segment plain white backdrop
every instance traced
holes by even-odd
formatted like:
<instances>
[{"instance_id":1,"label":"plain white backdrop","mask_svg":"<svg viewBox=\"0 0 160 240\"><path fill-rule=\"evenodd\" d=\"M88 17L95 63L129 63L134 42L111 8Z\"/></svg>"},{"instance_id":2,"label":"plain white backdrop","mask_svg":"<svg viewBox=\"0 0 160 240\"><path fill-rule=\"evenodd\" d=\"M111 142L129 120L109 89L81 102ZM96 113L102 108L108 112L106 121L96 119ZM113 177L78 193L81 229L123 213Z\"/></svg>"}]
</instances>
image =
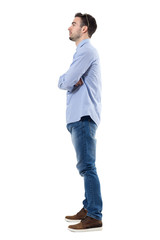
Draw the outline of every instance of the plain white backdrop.
<instances>
[{"instance_id":1,"label":"plain white backdrop","mask_svg":"<svg viewBox=\"0 0 160 240\"><path fill-rule=\"evenodd\" d=\"M157 0L88 1L84 0L78 1L24 0L1 0L0 5L0 240L7 240L14 239L19 240L83 239L103 239L114 240L149 239L160 240L160 163L160 37L159 27L160 19L160 9ZM102 120L97 133L97 168L100 179L104 206L103 213L104 228L102 232L74 234L68 231L64 216L69 214L73 214L81 208L84 194L83 181L76 168L76 158L69 134L66 129L65 116L65 108L66 92L58 89L57 85L59 77L66 71L71 63L76 48L75 44L68 39L68 29L76 12L89 13L97 19L98 27L97 31L92 38L92 42L99 52L101 63L103 85L102 100Z\"/></svg>"}]
</instances>

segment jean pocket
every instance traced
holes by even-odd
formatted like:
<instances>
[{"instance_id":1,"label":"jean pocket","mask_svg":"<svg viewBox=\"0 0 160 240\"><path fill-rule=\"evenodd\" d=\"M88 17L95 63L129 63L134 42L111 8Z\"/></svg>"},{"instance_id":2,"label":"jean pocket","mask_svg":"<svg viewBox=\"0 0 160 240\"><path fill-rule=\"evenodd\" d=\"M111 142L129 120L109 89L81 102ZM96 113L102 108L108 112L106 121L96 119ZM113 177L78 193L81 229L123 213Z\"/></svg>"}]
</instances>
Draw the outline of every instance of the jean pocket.
<instances>
[{"instance_id":1,"label":"jean pocket","mask_svg":"<svg viewBox=\"0 0 160 240\"><path fill-rule=\"evenodd\" d=\"M67 124L67 129L71 134L72 132L73 127L74 128L78 128L80 126L80 122L82 121L79 121L75 122Z\"/></svg>"},{"instance_id":2,"label":"jean pocket","mask_svg":"<svg viewBox=\"0 0 160 240\"><path fill-rule=\"evenodd\" d=\"M68 124L67 125L67 129L71 134L72 130L74 123L70 123Z\"/></svg>"}]
</instances>

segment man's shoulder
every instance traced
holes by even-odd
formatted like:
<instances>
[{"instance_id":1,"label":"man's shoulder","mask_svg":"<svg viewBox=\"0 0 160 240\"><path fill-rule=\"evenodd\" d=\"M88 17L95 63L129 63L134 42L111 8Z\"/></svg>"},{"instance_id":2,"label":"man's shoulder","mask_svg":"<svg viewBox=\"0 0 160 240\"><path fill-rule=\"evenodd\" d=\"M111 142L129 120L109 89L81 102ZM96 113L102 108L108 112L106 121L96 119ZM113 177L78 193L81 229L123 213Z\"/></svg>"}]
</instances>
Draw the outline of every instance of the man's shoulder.
<instances>
[{"instance_id":1,"label":"man's shoulder","mask_svg":"<svg viewBox=\"0 0 160 240\"><path fill-rule=\"evenodd\" d=\"M97 57L98 55L97 49L92 45L92 44L88 43L84 45L80 48L79 49L79 54L84 54L84 55Z\"/></svg>"}]
</instances>

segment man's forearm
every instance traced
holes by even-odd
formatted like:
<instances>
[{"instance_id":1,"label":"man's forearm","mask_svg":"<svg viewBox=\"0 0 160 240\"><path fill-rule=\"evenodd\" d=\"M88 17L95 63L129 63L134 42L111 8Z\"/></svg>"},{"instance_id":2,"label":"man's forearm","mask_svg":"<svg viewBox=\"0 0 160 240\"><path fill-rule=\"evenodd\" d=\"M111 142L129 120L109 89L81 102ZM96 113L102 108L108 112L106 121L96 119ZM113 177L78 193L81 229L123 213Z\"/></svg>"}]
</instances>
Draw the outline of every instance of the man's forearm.
<instances>
[{"instance_id":1,"label":"man's forearm","mask_svg":"<svg viewBox=\"0 0 160 240\"><path fill-rule=\"evenodd\" d=\"M65 90L72 91L73 87L72 85L71 87L71 83L70 85L68 80L67 82L66 75L65 73L64 75L60 76L58 84L58 87L63 90Z\"/></svg>"},{"instance_id":2,"label":"man's forearm","mask_svg":"<svg viewBox=\"0 0 160 240\"><path fill-rule=\"evenodd\" d=\"M71 92L74 88L79 86L83 85L83 82L81 78L76 82L71 78L68 78L70 77L66 74L68 73L64 74L59 78L58 87L63 90L67 90Z\"/></svg>"}]
</instances>

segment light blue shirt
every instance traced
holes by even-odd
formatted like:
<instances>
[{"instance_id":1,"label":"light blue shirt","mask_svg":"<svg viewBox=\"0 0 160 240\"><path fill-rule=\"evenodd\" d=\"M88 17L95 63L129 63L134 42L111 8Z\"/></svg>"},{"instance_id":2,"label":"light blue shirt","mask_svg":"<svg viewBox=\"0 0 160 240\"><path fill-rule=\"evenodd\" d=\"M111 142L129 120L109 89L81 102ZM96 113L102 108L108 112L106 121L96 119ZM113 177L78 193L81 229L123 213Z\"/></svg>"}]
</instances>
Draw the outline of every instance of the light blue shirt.
<instances>
[{"instance_id":1,"label":"light blue shirt","mask_svg":"<svg viewBox=\"0 0 160 240\"><path fill-rule=\"evenodd\" d=\"M95 48L91 44L89 39L85 39L79 43L77 47L76 52L73 57L73 61L68 71L59 78L58 86L60 89L67 90L67 101L66 116L66 120L67 124L75 122L80 120L82 116L87 116L89 115L98 126L100 122L101 104L101 78L99 58L98 54ZM81 78L83 85L76 87L75 85Z\"/></svg>"}]
</instances>

